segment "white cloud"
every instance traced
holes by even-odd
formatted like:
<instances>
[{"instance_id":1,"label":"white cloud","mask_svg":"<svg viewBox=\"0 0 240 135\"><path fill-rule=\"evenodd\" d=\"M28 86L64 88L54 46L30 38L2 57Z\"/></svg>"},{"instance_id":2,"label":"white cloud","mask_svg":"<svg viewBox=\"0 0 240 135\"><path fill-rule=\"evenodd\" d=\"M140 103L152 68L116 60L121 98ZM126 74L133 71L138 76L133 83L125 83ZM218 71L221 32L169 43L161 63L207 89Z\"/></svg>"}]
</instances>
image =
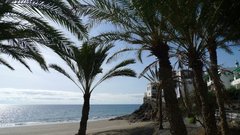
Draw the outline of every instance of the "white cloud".
<instances>
[{"instance_id":1,"label":"white cloud","mask_svg":"<svg viewBox=\"0 0 240 135\"><path fill-rule=\"evenodd\" d=\"M82 96L80 92L65 91L47 90L39 90L21 89L5 88L1 88L0 91L0 103L20 104L80 104L82 99Z\"/></svg>"},{"instance_id":2,"label":"white cloud","mask_svg":"<svg viewBox=\"0 0 240 135\"><path fill-rule=\"evenodd\" d=\"M35 90L25 89L4 88L0 88L0 104L81 104L83 103L82 92L68 91L46 90L39 90L33 89ZM109 93L93 93L91 99L91 104L138 104L142 103L142 99L143 95L142 93L134 93L130 94L116 93L115 94Z\"/></svg>"},{"instance_id":3,"label":"white cloud","mask_svg":"<svg viewBox=\"0 0 240 135\"><path fill-rule=\"evenodd\" d=\"M141 104L143 100L143 93L130 93L132 94L124 93L100 93L94 94L93 92L92 99L92 103L95 104L107 104L105 103L112 104Z\"/></svg>"}]
</instances>

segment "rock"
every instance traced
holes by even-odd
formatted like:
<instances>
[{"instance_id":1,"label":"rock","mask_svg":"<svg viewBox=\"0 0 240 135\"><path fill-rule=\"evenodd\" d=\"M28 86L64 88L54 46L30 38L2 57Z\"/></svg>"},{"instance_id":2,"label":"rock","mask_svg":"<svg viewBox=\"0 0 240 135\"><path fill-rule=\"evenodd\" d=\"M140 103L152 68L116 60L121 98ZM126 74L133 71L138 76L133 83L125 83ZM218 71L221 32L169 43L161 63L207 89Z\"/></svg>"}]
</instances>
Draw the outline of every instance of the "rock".
<instances>
[{"instance_id":1,"label":"rock","mask_svg":"<svg viewBox=\"0 0 240 135\"><path fill-rule=\"evenodd\" d=\"M240 121L232 120L229 125L231 126L229 127L235 127L240 128Z\"/></svg>"},{"instance_id":2,"label":"rock","mask_svg":"<svg viewBox=\"0 0 240 135\"><path fill-rule=\"evenodd\" d=\"M152 102L154 101L149 101L144 103L138 108L140 109L138 109L131 114L130 115L126 115L118 117L111 119L109 120L130 120L128 121L133 122L148 121L156 119L156 113L157 115L156 111L157 109L155 103Z\"/></svg>"}]
</instances>

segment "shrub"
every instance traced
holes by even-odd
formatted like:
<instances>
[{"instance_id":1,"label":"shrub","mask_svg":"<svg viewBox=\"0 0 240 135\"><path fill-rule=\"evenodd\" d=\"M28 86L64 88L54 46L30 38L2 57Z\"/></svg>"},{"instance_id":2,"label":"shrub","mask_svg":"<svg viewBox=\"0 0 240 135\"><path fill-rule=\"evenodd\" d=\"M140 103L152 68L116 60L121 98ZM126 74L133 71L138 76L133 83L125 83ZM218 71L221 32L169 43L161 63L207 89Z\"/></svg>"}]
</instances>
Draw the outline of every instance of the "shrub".
<instances>
[{"instance_id":1,"label":"shrub","mask_svg":"<svg viewBox=\"0 0 240 135\"><path fill-rule=\"evenodd\" d=\"M196 124L196 118L194 117L188 117L188 122L191 124Z\"/></svg>"},{"instance_id":2,"label":"shrub","mask_svg":"<svg viewBox=\"0 0 240 135\"><path fill-rule=\"evenodd\" d=\"M226 94L230 100L239 100L240 98L240 89L236 89L235 87L230 87L232 88L227 89Z\"/></svg>"}]
</instances>

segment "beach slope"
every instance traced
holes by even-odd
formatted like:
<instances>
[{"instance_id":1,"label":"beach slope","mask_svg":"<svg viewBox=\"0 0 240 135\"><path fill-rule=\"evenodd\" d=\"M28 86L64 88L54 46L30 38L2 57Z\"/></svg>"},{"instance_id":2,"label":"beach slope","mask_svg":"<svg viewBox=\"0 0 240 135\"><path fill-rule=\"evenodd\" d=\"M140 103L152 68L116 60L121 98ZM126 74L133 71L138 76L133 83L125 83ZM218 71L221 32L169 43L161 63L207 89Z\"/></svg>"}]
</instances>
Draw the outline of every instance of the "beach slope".
<instances>
[{"instance_id":1,"label":"beach slope","mask_svg":"<svg viewBox=\"0 0 240 135\"><path fill-rule=\"evenodd\" d=\"M88 128L87 133L91 135L101 135L107 132L109 133L107 134L128 134L128 132L142 132L140 133L146 132L150 132L152 131L153 123L151 122L142 122L130 123L126 120L115 120L111 121L107 120L101 120L99 121L90 121L88 124ZM64 123L62 124L54 124L42 125L24 126L16 127L0 128L0 135L73 135L77 132L79 127L79 123Z\"/></svg>"}]
</instances>

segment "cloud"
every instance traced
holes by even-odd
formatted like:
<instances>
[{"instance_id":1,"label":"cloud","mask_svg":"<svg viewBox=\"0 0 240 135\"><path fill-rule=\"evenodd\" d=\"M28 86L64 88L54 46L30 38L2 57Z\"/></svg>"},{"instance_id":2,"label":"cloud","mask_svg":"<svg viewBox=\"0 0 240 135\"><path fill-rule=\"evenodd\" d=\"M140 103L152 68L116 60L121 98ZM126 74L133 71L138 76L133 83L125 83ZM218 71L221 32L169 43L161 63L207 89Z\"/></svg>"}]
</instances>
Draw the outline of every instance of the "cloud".
<instances>
[{"instance_id":1,"label":"cloud","mask_svg":"<svg viewBox=\"0 0 240 135\"><path fill-rule=\"evenodd\" d=\"M47 90L38 90L34 89L32 90L28 89L24 89L4 88L0 88L0 104L82 104L83 102L82 93L78 91L67 91ZM142 103L142 99L143 95L142 93L135 93L131 94L125 93L93 93L91 99L91 104L138 104Z\"/></svg>"},{"instance_id":2,"label":"cloud","mask_svg":"<svg viewBox=\"0 0 240 135\"><path fill-rule=\"evenodd\" d=\"M124 93L100 93L94 94L93 92L92 99L92 103L97 104L107 104L105 103L112 104L141 104L143 100L143 93L130 93L132 94Z\"/></svg>"},{"instance_id":3,"label":"cloud","mask_svg":"<svg viewBox=\"0 0 240 135\"><path fill-rule=\"evenodd\" d=\"M80 92L66 91L47 90L38 90L22 89L4 88L0 88L0 98L2 103L17 104L80 104L82 99L82 95Z\"/></svg>"}]
</instances>

